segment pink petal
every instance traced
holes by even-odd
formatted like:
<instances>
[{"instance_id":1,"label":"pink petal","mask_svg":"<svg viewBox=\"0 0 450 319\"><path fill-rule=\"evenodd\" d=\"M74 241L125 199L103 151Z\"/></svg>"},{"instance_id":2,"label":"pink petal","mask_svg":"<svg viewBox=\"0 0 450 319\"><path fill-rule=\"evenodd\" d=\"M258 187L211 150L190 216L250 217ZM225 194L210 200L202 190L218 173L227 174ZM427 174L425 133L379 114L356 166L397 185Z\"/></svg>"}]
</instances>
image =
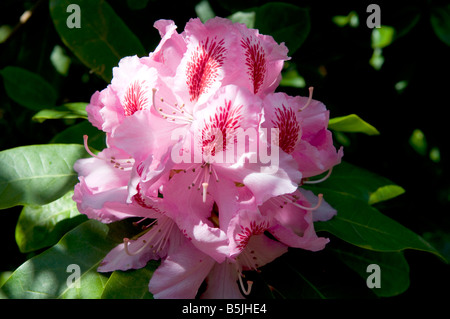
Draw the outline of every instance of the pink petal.
<instances>
[{"instance_id":1,"label":"pink petal","mask_svg":"<svg viewBox=\"0 0 450 319\"><path fill-rule=\"evenodd\" d=\"M220 264L216 263L206 278L207 286L206 291L199 297L205 299L245 299L241 293L238 286L237 282L238 278L238 273L236 269L236 265L232 263L226 261Z\"/></svg>"},{"instance_id":2,"label":"pink petal","mask_svg":"<svg viewBox=\"0 0 450 319\"><path fill-rule=\"evenodd\" d=\"M329 220L334 217L337 213L337 212L331 205L327 203L325 199L323 199L321 205L315 210L312 212L314 222L319 221L325 221ZM300 188L299 190L304 197L308 200L312 207L316 206L316 205L318 201L318 197L311 191L303 189Z\"/></svg>"},{"instance_id":3,"label":"pink petal","mask_svg":"<svg viewBox=\"0 0 450 319\"><path fill-rule=\"evenodd\" d=\"M211 196L207 196L206 202L203 202L202 189L198 190L197 186L191 187L192 183L198 174L188 170L186 173L182 172L174 175L164 187L163 195L166 214L172 218L177 224L186 237L191 240L193 245L219 262L224 261L228 253L228 239L224 231L217 227L209 220L213 205L213 201Z\"/></svg>"},{"instance_id":4,"label":"pink petal","mask_svg":"<svg viewBox=\"0 0 450 319\"><path fill-rule=\"evenodd\" d=\"M165 259L154 273L149 284L149 289L155 299L164 299L168 298L175 299L194 299L200 286L212 268L215 262L214 260L197 249L187 240L177 251L171 254Z\"/></svg>"}]
</instances>

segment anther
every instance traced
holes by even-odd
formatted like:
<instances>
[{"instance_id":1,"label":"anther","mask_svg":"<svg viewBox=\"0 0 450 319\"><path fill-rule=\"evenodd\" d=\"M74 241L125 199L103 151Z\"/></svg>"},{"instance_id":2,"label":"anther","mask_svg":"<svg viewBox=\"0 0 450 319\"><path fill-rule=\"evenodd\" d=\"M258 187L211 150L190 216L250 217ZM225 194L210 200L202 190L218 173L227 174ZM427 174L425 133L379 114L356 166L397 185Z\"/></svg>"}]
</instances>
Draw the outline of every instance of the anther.
<instances>
[{"instance_id":1,"label":"anther","mask_svg":"<svg viewBox=\"0 0 450 319\"><path fill-rule=\"evenodd\" d=\"M206 199L207 193L208 183L204 182L203 184L202 182L203 192L203 203L207 202L206 201Z\"/></svg>"}]
</instances>

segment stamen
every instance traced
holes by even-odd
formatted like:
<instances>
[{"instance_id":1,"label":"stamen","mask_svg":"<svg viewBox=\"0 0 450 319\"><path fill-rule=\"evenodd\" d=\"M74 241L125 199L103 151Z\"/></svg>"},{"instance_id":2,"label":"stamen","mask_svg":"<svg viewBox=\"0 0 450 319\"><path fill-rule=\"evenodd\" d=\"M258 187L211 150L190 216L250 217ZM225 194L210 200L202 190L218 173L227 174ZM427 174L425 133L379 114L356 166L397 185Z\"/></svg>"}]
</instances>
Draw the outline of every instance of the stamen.
<instances>
[{"instance_id":1,"label":"stamen","mask_svg":"<svg viewBox=\"0 0 450 319\"><path fill-rule=\"evenodd\" d=\"M163 119L169 120L178 124L190 124L193 120L193 116L184 110L183 109L185 105L183 103L180 107L177 102L173 105L172 105L165 101L164 98L160 98L160 102L165 104L170 110L170 113L165 113L162 107L156 107L156 102L155 95L158 89L154 88L152 90L152 100L153 108L160 114ZM176 113L180 113L181 116L177 116Z\"/></svg>"},{"instance_id":2,"label":"stamen","mask_svg":"<svg viewBox=\"0 0 450 319\"><path fill-rule=\"evenodd\" d=\"M324 181L329 178L329 177L331 174L333 168L331 168L327 171L329 172L322 178L318 180L309 181L311 180L302 181L303 184L315 184L320 183Z\"/></svg>"},{"instance_id":3,"label":"stamen","mask_svg":"<svg viewBox=\"0 0 450 319\"><path fill-rule=\"evenodd\" d=\"M104 159L94 154L89 148L87 143L88 137L87 135L83 135L84 145L85 148L88 153L89 154L94 157L98 159L100 159L104 160Z\"/></svg>"},{"instance_id":4,"label":"stamen","mask_svg":"<svg viewBox=\"0 0 450 319\"><path fill-rule=\"evenodd\" d=\"M216 171L212 166L211 164L210 167L210 173L212 171L214 173L216 180L216 182L219 182L219 179Z\"/></svg>"},{"instance_id":5,"label":"stamen","mask_svg":"<svg viewBox=\"0 0 450 319\"><path fill-rule=\"evenodd\" d=\"M138 254L144 250L151 242L151 240L147 241L144 246L143 246L136 251L134 252L130 252L129 247L128 247L130 239L126 238L124 238L124 247L126 254L130 256L134 256Z\"/></svg>"},{"instance_id":6,"label":"stamen","mask_svg":"<svg viewBox=\"0 0 450 319\"><path fill-rule=\"evenodd\" d=\"M98 159L103 160L109 163L115 168L122 170L131 170L134 163L134 160L131 156L127 159L116 159L116 158L112 156L108 159L104 157L101 157L95 154L90 150L88 144L87 145L88 138L87 134L83 136L85 150L93 157Z\"/></svg>"},{"instance_id":7,"label":"stamen","mask_svg":"<svg viewBox=\"0 0 450 319\"><path fill-rule=\"evenodd\" d=\"M140 253L150 245L153 250L153 253L160 251L164 248L167 242L174 225L175 225L170 218L159 218L154 221L149 225L144 228L147 229L151 226L158 225L158 228L153 228L149 230L145 230L143 233L149 232L153 232L146 240L148 241L142 240L145 244L140 248L134 252L130 252L129 245L130 239L124 237L124 249L127 255L134 256Z\"/></svg>"},{"instance_id":8,"label":"stamen","mask_svg":"<svg viewBox=\"0 0 450 319\"><path fill-rule=\"evenodd\" d=\"M309 95L307 103L302 107L297 111L299 112L305 110L310 104L312 100L313 88L314 87L309 87Z\"/></svg>"},{"instance_id":9,"label":"stamen","mask_svg":"<svg viewBox=\"0 0 450 319\"><path fill-rule=\"evenodd\" d=\"M240 286L244 294L248 296L250 294L253 283L253 281L247 281L247 285L248 285L247 289L245 289L242 279L242 277L244 277L242 273L239 272L238 276L239 278Z\"/></svg>"},{"instance_id":10,"label":"stamen","mask_svg":"<svg viewBox=\"0 0 450 319\"><path fill-rule=\"evenodd\" d=\"M311 211L313 211L319 208L322 202L323 196L323 194L318 194L318 203L313 207L307 207L299 204L295 202L292 202L291 204L304 210Z\"/></svg>"}]
</instances>

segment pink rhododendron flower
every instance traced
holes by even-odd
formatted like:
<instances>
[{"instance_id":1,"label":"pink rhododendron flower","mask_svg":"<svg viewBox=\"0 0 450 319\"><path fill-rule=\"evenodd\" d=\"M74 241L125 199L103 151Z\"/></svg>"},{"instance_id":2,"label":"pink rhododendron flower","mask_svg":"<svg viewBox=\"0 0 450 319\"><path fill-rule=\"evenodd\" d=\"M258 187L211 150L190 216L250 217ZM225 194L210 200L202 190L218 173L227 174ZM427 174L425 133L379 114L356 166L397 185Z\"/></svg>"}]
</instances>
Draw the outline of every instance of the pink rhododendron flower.
<instances>
[{"instance_id":1,"label":"pink rhododendron flower","mask_svg":"<svg viewBox=\"0 0 450 319\"><path fill-rule=\"evenodd\" d=\"M113 80L104 90L94 93L87 108L89 122L106 133L108 147L96 155L90 151L85 137L85 148L93 157L77 161L74 168L80 177L73 196L81 213L105 223L131 218L136 220L137 235L123 241L107 254L97 270L104 272L142 268L150 260L162 260L149 282L149 290L157 298L242 298L251 292L252 283L245 280L245 272L260 269L294 247L314 251L322 250L328 242L327 238L317 237L313 222L329 220L337 213L323 198L301 188L301 184L319 182L329 176L333 167L339 163L344 152L335 149L328 126L329 113L321 102L312 99L312 89L309 97L293 97L283 93L275 93L288 52L286 45L276 43L272 37L238 23L216 17L203 23L198 19L191 19L180 34L173 20L158 20L154 25L162 36L159 45L146 57L124 57L113 70ZM312 181L307 179L329 171L325 177ZM200 291L203 282L206 288Z\"/></svg>"}]
</instances>

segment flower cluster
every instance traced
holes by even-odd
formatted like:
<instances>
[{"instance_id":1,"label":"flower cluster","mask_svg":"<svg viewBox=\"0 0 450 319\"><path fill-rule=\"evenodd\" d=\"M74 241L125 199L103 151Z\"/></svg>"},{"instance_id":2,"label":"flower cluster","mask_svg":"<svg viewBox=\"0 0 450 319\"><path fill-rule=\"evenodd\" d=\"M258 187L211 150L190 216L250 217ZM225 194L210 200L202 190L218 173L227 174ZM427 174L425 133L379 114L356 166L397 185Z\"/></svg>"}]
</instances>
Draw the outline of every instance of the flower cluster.
<instances>
[{"instance_id":1,"label":"flower cluster","mask_svg":"<svg viewBox=\"0 0 450 319\"><path fill-rule=\"evenodd\" d=\"M283 254L291 247L315 251L322 250L329 240L317 236L312 223L330 219L337 212L321 198L300 187L311 177L328 172L341 161L342 151L333 147L331 132L327 130L329 113L321 102L312 99L312 88L308 97L292 96L274 92L280 81L284 61L289 60L286 45L276 43L271 36L262 35L256 30L218 17L203 23L198 19L190 19L182 33L177 33L174 21L160 20L154 23L162 38L157 48L146 57L124 57L113 71L113 79L105 89L93 95L87 109L90 122L106 133L108 147L96 155L90 151L85 136L85 148L93 157L78 160L74 167L79 176L79 182L75 187L74 199L80 212L105 223L133 217L141 232L133 238L126 238L105 257L97 270L103 272L142 268L150 260L162 260L149 282L149 289L155 298L242 298L250 292L252 282L244 280L246 271L256 270Z\"/></svg>"}]
</instances>

